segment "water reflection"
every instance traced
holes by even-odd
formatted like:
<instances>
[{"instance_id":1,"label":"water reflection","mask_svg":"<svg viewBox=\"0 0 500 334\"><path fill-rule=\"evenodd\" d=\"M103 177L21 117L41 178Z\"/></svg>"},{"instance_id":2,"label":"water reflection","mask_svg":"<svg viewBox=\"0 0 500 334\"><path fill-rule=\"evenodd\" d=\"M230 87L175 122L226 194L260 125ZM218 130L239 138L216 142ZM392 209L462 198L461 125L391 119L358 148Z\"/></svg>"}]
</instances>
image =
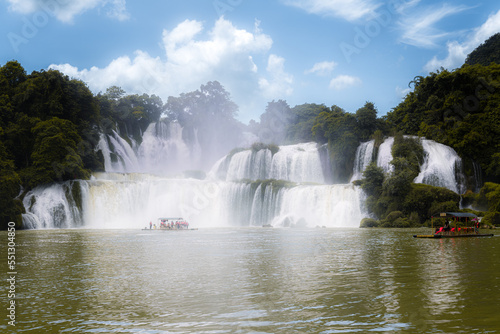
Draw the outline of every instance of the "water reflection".
<instances>
[{"instance_id":1,"label":"water reflection","mask_svg":"<svg viewBox=\"0 0 500 334\"><path fill-rule=\"evenodd\" d=\"M479 333L500 330L500 324L495 312L498 302L500 267L497 260L500 253L497 238L482 239L416 240L411 237L412 231L403 230L319 229L249 229L221 229L177 232L98 230L56 230L19 232L19 331L46 332L68 331L82 333L99 332L182 333L204 332L217 333L305 333L351 333L368 331L422 333L430 332Z\"/></svg>"}]
</instances>

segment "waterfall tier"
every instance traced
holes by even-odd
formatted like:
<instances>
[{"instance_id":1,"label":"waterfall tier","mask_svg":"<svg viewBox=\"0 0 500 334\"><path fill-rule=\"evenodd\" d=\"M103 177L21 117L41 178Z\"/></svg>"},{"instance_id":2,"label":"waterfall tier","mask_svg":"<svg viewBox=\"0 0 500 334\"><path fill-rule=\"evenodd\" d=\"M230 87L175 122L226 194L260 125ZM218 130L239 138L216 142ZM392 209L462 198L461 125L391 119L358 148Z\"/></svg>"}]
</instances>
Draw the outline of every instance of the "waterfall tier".
<instances>
[{"instance_id":1,"label":"waterfall tier","mask_svg":"<svg viewBox=\"0 0 500 334\"><path fill-rule=\"evenodd\" d=\"M173 179L141 174L96 173L92 180L58 184L45 188L38 188L30 192L25 199L25 206L30 210L25 219L31 221L31 228L80 227L83 223L86 228L142 228L164 215L184 217L194 226L201 227L228 226L259 226L270 223L274 226L293 226L301 224L311 227L317 226L338 227L358 227L362 216L359 200L358 190L352 185L296 185L280 181L248 182L228 182L188 179ZM72 198L70 193L79 193L79 198Z\"/></svg>"},{"instance_id":2,"label":"waterfall tier","mask_svg":"<svg viewBox=\"0 0 500 334\"><path fill-rule=\"evenodd\" d=\"M270 179L283 180L300 183L306 182L324 184L325 182L324 169L319 150L316 143L304 143L294 145L280 146L278 151L273 154L269 148L264 148L256 151L251 149L241 151L225 157L218 161L210 173L210 175L220 180L227 181L246 180L263 180Z\"/></svg>"}]
</instances>

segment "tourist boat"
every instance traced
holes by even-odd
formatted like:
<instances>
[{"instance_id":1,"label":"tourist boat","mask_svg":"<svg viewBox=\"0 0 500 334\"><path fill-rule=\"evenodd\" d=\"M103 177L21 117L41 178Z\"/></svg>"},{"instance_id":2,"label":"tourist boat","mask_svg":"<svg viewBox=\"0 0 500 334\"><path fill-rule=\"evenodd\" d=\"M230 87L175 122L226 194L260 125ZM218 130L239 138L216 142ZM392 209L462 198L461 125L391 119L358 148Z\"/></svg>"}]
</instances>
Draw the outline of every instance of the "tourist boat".
<instances>
[{"instance_id":1,"label":"tourist boat","mask_svg":"<svg viewBox=\"0 0 500 334\"><path fill-rule=\"evenodd\" d=\"M471 237L490 237L495 234L485 234L479 233L479 218L474 213L452 212L444 212L436 216L432 216L431 219L433 234L425 235L412 235L416 238L448 238ZM434 218L444 218L447 223L442 227L434 229ZM458 223L462 223L460 227Z\"/></svg>"},{"instance_id":2,"label":"tourist boat","mask_svg":"<svg viewBox=\"0 0 500 334\"><path fill-rule=\"evenodd\" d=\"M197 228L189 228L189 223L184 219L180 217L176 218L166 218L160 217L162 218L158 218L157 223L153 224L154 223L150 222L149 228L147 227L142 230L161 230L165 231L172 230L197 230Z\"/></svg>"}]
</instances>

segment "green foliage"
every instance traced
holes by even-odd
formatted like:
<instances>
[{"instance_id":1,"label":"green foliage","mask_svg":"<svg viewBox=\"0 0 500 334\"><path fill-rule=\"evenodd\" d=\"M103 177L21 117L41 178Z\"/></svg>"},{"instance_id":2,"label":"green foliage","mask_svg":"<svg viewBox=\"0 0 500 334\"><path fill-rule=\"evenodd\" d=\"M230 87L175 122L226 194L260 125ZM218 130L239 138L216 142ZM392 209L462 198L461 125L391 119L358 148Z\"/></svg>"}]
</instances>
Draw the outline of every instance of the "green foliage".
<instances>
[{"instance_id":1,"label":"green foliage","mask_svg":"<svg viewBox=\"0 0 500 334\"><path fill-rule=\"evenodd\" d=\"M20 227L21 223L21 214L25 212L21 202L16 198L20 192L21 186L21 182L20 178L16 172L15 169L14 161L10 159L4 144L0 141L0 185L1 183L0 192L0 229L7 229L7 223L11 221L15 222L17 227Z\"/></svg>"},{"instance_id":2,"label":"green foliage","mask_svg":"<svg viewBox=\"0 0 500 334\"><path fill-rule=\"evenodd\" d=\"M500 33L496 33L479 46L472 52L468 55L464 63L470 65L480 64L484 66L488 66L493 62L500 65Z\"/></svg>"},{"instance_id":3,"label":"green foliage","mask_svg":"<svg viewBox=\"0 0 500 334\"><path fill-rule=\"evenodd\" d=\"M364 106L356 111L355 117L357 122L358 128L359 140L364 141L368 140L377 129L377 111L373 103L367 101Z\"/></svg>"},{"instance_id":4,"label":"green foliage","mask_svg":"<svg viewBox=\"0 0 500 334\"><path fill-rule=\"evenodd\" d=\"M378 227L379 224L377 220L372 218L363 218L361 222L360 223L360 228L365 228Z\"/></svg>"},{"instance_id":5,"label":"green foliage","mask_svg":"<svg viewBox=\"0 0 500 334\"><path fill-rule=\"evenodd\" d=\"M291 119L291 123L287 131L287 139L292 142L305 142L314 140L313 130L312 129L316 122L316 118L322 113L325 112L327 113L331 110L323 104L303 104L295 106L291 109L292 115Z\"/></svg>"},{"instance_id":6,"label":"green foliage","mask_svg":"<svg viewBox=\"0 0 500 334\"><path fill-rule=\"evenodd\" d=\"M476 208L480 210L485 210L493 212L500 212L500 184L493 183L489 182L486 182L479 192L475 197L475 199L472 205Z\"/></svg>"},{"instance_id":7,"label":"green foliage","mask_svg":"<svg viewBox=\"0 0 500 334\"><path fill-rule=\"evenodd\" d=\"M428 138L447 145L455 149L460 156L468 158L479 163L483 171L486 171L486 178L492 180L500 180L500 126L500 64L493 64L486 66L478 65L467 65L453 71L443 70L425 77L418 77L413 81L414 91L408 94L404 100L387 115L386 119L388 124L396 131L400 131L408 135L415 135ZM488 135L484 135L487 130Z\"/></svg>"},{"instance_id":8,"label":"green foliage","mask_svg":"<svg viewBox=\"0 0 500 334\"><path fill-rule=\"evenodd\" d=\"M496 211L489 211L483 218L480 222L484 225L492 225L497 227L500 226L500 212Z\"/></svg>"},{"instance_id":9,"label":"green foliage","mask_svg":"<svg viewBox=\"0 0 500 334\"><path fill-rule=\"evenodd\" d=\"M142 138L142 134L152 122L158 122L164 110L162 99L155 95L150 96L146 94L140 95L125 95L125 92L119 87L113 86L107 89L106 94L102 95L97 95L97 100L100 107L102 127L105 133L109 133L113 130L117 130L121 133L133 138L139 142Z\"/></svg>"},{"instance_id":10,"label":"green foliage","mask_svg":"<svg viewBox=\"0 0 500 334\"><path fill-rule=\"evenodd\" d=\"M356 118L353 114L348 113L336 106L332 106L330 110L321 112L315 119L312 129L312 133L318 142L328 142L329 151L331 155L332 171L334 175L334 179L338 182L347 182L352 172L355 154L360 141L358 135L358 126Z\"/></svg>"},{"instance_id":11,"label":"green foliage","mask_svg":"<svg viewBox=\"0 0 500 334\"><path fill-rule=\"evenodd\" d=\"M199 90L187 93L183 93L178 97L169 97L165 107L166 114L171 121L177 121L183 128L183 139L188 142L195 140L195 132L202 149L202 161L209 161L215 156L221 156L225 154L233 148L234 142L238 140L244 126L234 118L237 114L238 106L230 99L230 95L219 82L215 81L201 86Z\"/></svg>"},{"instance_id":12,"label":"green foliage","mask_svg":"<svg viewBox=\"0 0 500 334\"><path fill-rule=\"evenodd\" d=\"M411 189L406 196L402 204L402 211L408 215L414 212L418 214L422 222L429 217L441 211L458 211L459 208L460 196L452 191L445 188L438 187L422 184L412 184Z\"/></svg>"},{"instance_id":13,"label":"green foliage","mask_svg":"<svg viewBox=\"0 0 500 334\"><path fill-rule=\"evenodd\" d=\"M77 146L81 139L74 124L67 120L63 120L55 117L49 120L40 122L32 129L35 139L32 156L33 166L29 179L25 181L30 188L40 184L51 183L55 181L63 181L73 179L87 179L90 175L88 171L84 168L82 160L77 151Z\"/></svg>"},{"instance_id":14,"label":"green foliage","mask_svg":"<svg viewBox=\"0 0 500 334\"><path fill-rule=\"evenodd\" d=\"M371 162L365 169L363 173L363 178L360 183L362 188L368 196L379 196L382 191L382 187L384 180L384 173L382 168L377 166L375 162Z\"/></svg>"}]
</instances>

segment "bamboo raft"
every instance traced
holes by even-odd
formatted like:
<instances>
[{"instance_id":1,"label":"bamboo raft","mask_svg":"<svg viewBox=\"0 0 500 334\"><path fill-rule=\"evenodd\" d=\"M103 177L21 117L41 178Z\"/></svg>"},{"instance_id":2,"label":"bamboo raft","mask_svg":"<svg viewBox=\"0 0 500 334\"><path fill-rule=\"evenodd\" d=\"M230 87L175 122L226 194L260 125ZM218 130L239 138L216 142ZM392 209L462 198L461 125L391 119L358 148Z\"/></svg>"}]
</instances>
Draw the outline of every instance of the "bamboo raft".
<instances>
[{"instance_id":1,"label":"bamboo raft","mask_svg":"<svg viewBox=\"0 0 500 334\"><path fill-rule=\"evenodd\" d=\"M443 230L443 228L433 234L413 235L414 238L431 238L435 239L448 238L460 238L483 237L493 237L494 234L479 233L479 228L478 218L476 214L471 213L457 212L444 212L435 217L444 218L451 218L455 223L455 227L450 230ZM458 227L457 222L461 221L465 221L466 226L469 221L472 222L476 221L477 225L476 227ZM434 216L431 217L432 225L432 229L434 229L434 221L433 223Z\"/></svg>"},{"instance_id":2,"label":"bamboo raft","mask_svg":"<svg viewBox=\"0 0 500 334\"><path fill-rule=\"evenodd\" d=\"M413 235L414 238L437 238L435 239L444 238L454 238L473 237L491 237L495 235L493 234L455 234L445 235L433 234L431 235Z\"/></svg>"}]
</instances>

